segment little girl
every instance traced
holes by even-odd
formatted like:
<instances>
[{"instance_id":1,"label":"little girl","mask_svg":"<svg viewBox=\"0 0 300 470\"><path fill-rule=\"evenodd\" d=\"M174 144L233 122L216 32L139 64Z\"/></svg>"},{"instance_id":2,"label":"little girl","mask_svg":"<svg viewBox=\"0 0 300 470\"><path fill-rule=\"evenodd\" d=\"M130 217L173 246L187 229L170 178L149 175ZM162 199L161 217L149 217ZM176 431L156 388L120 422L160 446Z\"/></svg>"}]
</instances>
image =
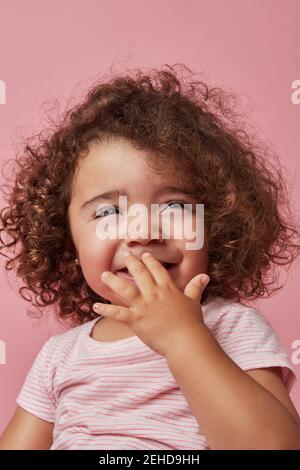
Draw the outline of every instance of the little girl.
<instances>
[{"instance_id":1,"label":"little girl","mask_svg":"<svg viewBox=\"0 0 300 470\"><path fill-rule=\"evenodd\" d=\"M267 150L243 130L226 93L199 80L188 83L180 80L172 66L165 70L134 73L96 82L81 103L68 110L56 127L26 143L7 202L1 213L2 230L12 238L1 246L2 251L19 245L19 252L5 264L7 269L15 268L40 307L54 305L57 321L68 324L67 331L50 337L40 350L18 395L16 411L0 440L0 449L146 449L150 450L261 449L300 449L300 419L288 394L296 380L295 372L277 335L261 312L244 302L269 293L267 276L276 264L290 264L300 252L298 232L278 211L284 187L280 171L270 171L267 165ZM128 208L137 202L149 210L153 204L157 204L163 217L172 210L179 215L189 204L192 223L197 222L195 205L205 204L204 243L200 249L188 249L186 236L176 237L172 226L170 237L164 237L160 223L157 237L144 223L142 233L103 238L98 236L106 222L121 228L127 215L120 207L119 196L127 197Z\"/></svg>"}]
</instances>

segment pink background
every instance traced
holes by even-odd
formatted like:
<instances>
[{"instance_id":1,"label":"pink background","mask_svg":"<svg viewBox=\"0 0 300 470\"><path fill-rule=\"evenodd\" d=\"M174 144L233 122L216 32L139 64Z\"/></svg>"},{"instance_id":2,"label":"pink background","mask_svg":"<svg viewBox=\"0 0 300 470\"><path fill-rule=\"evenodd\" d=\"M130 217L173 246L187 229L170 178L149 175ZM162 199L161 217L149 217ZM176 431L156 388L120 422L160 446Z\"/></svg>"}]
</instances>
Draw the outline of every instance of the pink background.
<instances>
[{"instance_id":1,"label":"pink background","mask_svg":"<svg viewBox=\"0 0 300 470\"><path fill-rule=\"evenodd\" d=\"M65 106L69 97L81 95L83 87L93 82L97 75L107 72L111 65L117 69L134 66L159 66L181 62L197 72L203 72L210 81L230 88L241 96L241 105L262 137L271 142L279 154L284 167L294 213L298 213L300 206L299 134L300 106L291 102L291 83L300 78L299 50L300 36L300 2L296 0L283 1L273 0L205 0L153 0L149 2L137 0L83 0L46 1L32 0L0 0L0 80L5 81L7 89L6 105L0 105L0 163L14 155L14 149L21 135L28 135L44 125L46 109L40 110L43 101L57 99ZM1 256L0 284L1 304L0 339L6 343L6 364L0 365L1 382L0 393L1 412L0 433L4 429L16 406L15 399L38 352L47 339L60 330L51 317L51 311L41 320L30 319L26 313L31 306L18 295L18 288L22 285L11 272L7 278L4 269L4 260ZM292 343L300 338L300 289L299 261L288 271L281 269L281 280L285 287L273 296L255 303L271 322L290 358L293 352ZM291 398L300 412L300 382L292 390ZM299 378L300 366L293 362Z\"/></svg>"}]
</instances>

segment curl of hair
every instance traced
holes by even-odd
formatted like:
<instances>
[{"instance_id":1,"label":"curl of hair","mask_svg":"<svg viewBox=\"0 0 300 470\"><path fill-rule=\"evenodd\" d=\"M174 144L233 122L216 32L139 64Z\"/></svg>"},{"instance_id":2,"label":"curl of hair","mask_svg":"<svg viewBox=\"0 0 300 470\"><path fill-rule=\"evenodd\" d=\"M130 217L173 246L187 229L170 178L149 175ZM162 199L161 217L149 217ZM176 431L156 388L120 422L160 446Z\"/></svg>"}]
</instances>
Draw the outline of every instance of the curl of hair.
<instances>
[{"instance_id":1,"label":"curl of hair","mask_svg":"<svg viewBox=\"0 0 300 470\"><path fill-rule=\"evenodd\" d=\"M22 152L13 159L15 170L11 186L1 185L9 188L5 206L0 212L0 253L7 258L5 269L17 269L16 273L26 285L18 290L23 299L33 302L24 295L26 291L33 293L37 308L55 304L57 320L71 318L73 325L78 325L97 317L92 308L95 301L110 303L92 290L86 282L80 267L74 263L76 250L70 232L67 213L72 195L72 181L81 158L85 156L93 142L99 143L116 139L126 139L137 148L146 152L149 165L158 172L171 165L175 174L205 206L205 228L207 233L209 250L208 274L211 281L203 292L202 301L218 296L236 301L256 299L282 287L270 289L275 281L267 282L268 275L276 265L290 265L300 253L299 232L290 212L286 188L279 163L272 165L270 157L276 154L247 132L234 105L235 96L221 88L210 86L198 76L195 80L180 79L174 67L165 64L166 69L152 69L147 73L137 68L106 79L102 77L88 90L82 101L66 110L61 118L54 121L42 131L26 139L22 146ZM19 251L11 258L3 252L19 247ZM11 240L2 241L3 231ZM191 70L184 67L193 77Z\"/></svg>"}]
</instances>

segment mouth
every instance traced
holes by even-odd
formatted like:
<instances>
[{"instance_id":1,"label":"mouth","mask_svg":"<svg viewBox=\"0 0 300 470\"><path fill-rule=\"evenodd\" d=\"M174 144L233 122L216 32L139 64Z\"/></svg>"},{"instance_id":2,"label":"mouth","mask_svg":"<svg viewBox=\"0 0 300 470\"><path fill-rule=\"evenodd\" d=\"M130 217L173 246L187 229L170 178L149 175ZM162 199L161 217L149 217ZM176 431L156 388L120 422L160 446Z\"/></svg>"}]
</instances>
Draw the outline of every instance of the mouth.
<instances>
[{"instance_id":1,"label":"mouth","mask_svg":"<svg viewBox=\"0 0 300 470\"><path fill-rule=\"evenodd\" d=\"M116 271L115 274L120 276L134 281L134 280L133 276L129 272L127 268L128 267L125 267L121 269ZM171 263L163 262L162 265L163 266L169 271L172 267L176 265L176 263Z\"/></svg>"}]
</instances>

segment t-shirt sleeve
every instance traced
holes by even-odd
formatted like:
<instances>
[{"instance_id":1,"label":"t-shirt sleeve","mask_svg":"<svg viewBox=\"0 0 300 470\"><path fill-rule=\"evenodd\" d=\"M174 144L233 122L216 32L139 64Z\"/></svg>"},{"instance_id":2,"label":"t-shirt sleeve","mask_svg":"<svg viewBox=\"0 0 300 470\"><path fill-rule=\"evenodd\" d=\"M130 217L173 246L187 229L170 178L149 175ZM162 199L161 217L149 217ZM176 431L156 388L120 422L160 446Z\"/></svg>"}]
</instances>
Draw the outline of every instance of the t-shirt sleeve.
<instances>
[{"instance_id":1,"label":"t-shirt sleeve","mask_svg":"<svg viewBox=\"0 0 300 470\"><path fill-rule=\"evenodd\" d=\"M56 400L55 395L53 381L55 373L55 350L54 346L56 335L54 335L45 342L35 359L29 371L18 395L16 399L17 404L29 412L49 422L54 423L55 421Z\"/></svg>"},{"instance_id":2,"label":"t-shirt sleeve","mask_svg":"<svg viewBox=\"0 0 300 470\"><path fill-rule=\"evenodd\" d=\"M278 336L265 316L258 309L242 304L237 304L233 307L227 306L222 313L212 328L212 332L222 348L241 369L245 370L280 366L283 381L289 393L297 380L296 372L288 357L287 353L280 342Z\"/></svg>"}]
</instances>

